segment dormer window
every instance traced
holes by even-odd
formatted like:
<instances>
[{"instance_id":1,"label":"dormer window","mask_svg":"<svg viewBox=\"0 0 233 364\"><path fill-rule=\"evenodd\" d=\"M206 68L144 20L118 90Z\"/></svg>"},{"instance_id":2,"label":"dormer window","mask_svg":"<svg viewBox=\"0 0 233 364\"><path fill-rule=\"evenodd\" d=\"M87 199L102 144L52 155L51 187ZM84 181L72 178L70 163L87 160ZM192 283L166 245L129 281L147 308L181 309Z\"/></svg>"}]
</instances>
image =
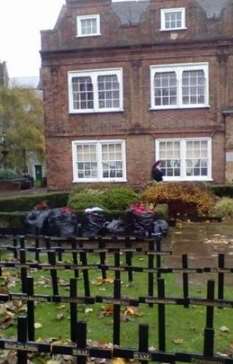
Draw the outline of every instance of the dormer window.
<instances>
[{"instance_id":1,"label":"dormer window","mask_svg":"<svg viewBox=\"0 0 233 364\"><path fill-rule=\"evenodd\" d=\"M172 8L170 9L161 9L161 29L162 31L166 31L179 30L186 29L185 9L186 8Z\"/></svg>"},{"instance_id":2,"label":"dormer window","mask_svg":"<svg viewBox=\"0 0 233 364\"><path fill-rule=\"evenodd\" d=\"M81 16L77 16L77 36L79 37L96 36L100 35L100 16L98 15L85 15Z\"/></svg>"}]
</instances>

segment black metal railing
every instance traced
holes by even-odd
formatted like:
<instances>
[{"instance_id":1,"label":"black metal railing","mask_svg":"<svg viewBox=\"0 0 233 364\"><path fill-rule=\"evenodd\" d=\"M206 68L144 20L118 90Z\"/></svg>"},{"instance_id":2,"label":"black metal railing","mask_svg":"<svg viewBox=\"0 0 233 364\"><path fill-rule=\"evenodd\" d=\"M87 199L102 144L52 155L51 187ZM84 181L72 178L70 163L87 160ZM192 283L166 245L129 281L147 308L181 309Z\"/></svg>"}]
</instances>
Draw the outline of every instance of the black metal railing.
<instances>
[{"instance_id":1,"label":"black metal railing","mask_svg":"<svg viewBox=\"0 0 233 364\"><path fill-rule=\"evenodd\" d=\"M26 364L30 353L54 355L60 354L70 355L79 363L86 363L88 357L111 359L116 357L138 360L143 363L150 361L165 362L169 363L182 362L206 361L233 364L233 359L229 356L223 356L215 354L215 333L214 324L215 310L221 308L233 308L233 300L224 299L225 274L233 274L233 267L226 266L224 254L219 254L216 266L202 267L194 267L189 265L189 259L187 255L180 256L180 264L172 267L163 264L163 257L170 258L171 252L167 249L161 249L161 236L143 239L134 237L78 238L68 240L44 237L27 237L19 236L10 238L5 236L1 240L0 251L1 255L0 266L0 273L4 274L5 269L15 270L20 273L21 288L19 292L10 292L0 293L0 303L18 300L22 301L26 306L26 314L22 317L18 317L17 330L17 336L14 340L6 339L0 339L0 349L17 351L18 364ZM206 322L203 334L203 353L167 352L167 338L166 309L167 305L177 305L187 309L191 306L202 306L206 308ZM70 345L58 345L45 342L35 342L35 303L64 303L69 304L70 318ZM153 310L157 310L158 320L158 349L149 350L149 325L139 325L138 332L138 343L135 343L135 349L128 349L121 346L121 306L127 306L138 307L142 305L147 305ZM78 305L94 305L101 303L112 304L112 348L94 347L87 343L87 323L80 321ZM123 274L127 273L128 281L133 283L135 273L146 273L145 280L146 292L144 296L132 297L126 297L122 294L121 279ZM89 273L93 270L100 272L103 280L107 278L110 271L113 276L113 290L111 296L97 295L92 292ZM206 297L191 297L190 292L190 275L202 275L207 273L215 274L217 281L218 291L215 295L215 279L208 280ZM46 271L50 272L51 288L51 294L35 294L35 280L30 276L35 269L42 272ZM182 284L182 296L174 297L166 295L166 283L165 276L170 273L176 273L180 275ZM60 294L59 273L65 270L73 273L73 277L69 281L68 295ZM146 265L134 264L134 257L140 255L146 257ZM94 254L100 262L91 263L88 258ZM80 283L83 279L84 292L81 296L79 290ZM67 253L72 260L67 262ZM107 256L111 256L111 263L108 262Z\"/></svg>"}]
</instances>

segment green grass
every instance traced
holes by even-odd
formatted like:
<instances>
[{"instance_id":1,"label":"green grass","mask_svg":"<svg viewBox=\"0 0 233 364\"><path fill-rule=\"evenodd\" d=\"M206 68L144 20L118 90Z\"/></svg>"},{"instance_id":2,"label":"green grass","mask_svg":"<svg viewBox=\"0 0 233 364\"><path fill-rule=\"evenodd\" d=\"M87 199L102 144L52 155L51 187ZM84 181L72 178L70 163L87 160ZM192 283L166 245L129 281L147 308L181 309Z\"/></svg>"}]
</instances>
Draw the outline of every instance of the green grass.
<instances>
[{"instance_id":1,"label":"green grass","mask_svg":"<svg viewBox=\"0 0 233 364\"><path fill-rule=\"evenodd\" d=\"M205 327L206 311L205 307L198 306L187 308L175 305L166 305L167 351L201 352L203 349L203 332ZM36 330L36 339L42 339L55 338L59 340L64 340L69 339L70 331L69 308L68 304L59 304L41 303L36 305L36 322L41 323L42 327ZM121 326L121 345L127 347L137 347L138 333L138 326L141 322L149 324L150 336L149 345L158 348L158 325L157 306L151 307L147 305L141 305L138 309L140 316L131 316L129 321L122 321ZM103 304L97 304L88 306L78 305L78 319L86 321L88 329L88 339L102 343L107 343L112 342L112 328L113 326L112 317L103 317L102 312ZM233 320L232 309L221 309L215 308L215 351L223 353L227 351L233 342ZM121 277L122 283L122 295L134 298L147 295L147 273L134 273L134 283L129 286L128 281L127 273L122 273ZM181 277L177 274L164 274L166 291L166 296L175 297L182 297L182 290ZM35 293L48 294L52 294L49 272L33 271L32 275L35 281ZM113 284L109 283L101 285L96 285L96 279L101 276L100 272L90 271L91 295L113 296ZM190 286L191 288L190 295L197 297L206 297L206 281L194 280ZM65 295L69 295L68 279L73 278L73 272L67 271L59 271L60 282L62 286L59 293ZM135 256L133 260L133 265L147 266L147 258L144 256ZM16 335L16 323L4 331L4 336L10 337ZM82 275L81 273L78 282L78 291L79 295L84 295ZM226 298L233 299L233 293L231 287L226 286L225 294ZM89 263L99 263L99 256L92 255L89 259ZM17 292L20 291L19 280L16 286L9 290ZM224 333L219 329L223 326L229 327L229 332ZM63 313L64 318L60 320L56 316ZM90 308L94 310L87 313L85 308ZM112 257L108 257L108 263L112 263ZM108 273L108 277L113 277L113 273ZM69 261L70 257L66 255L65 260ZM155 283L155 294L157 294L157 288ZM121 258L122 264L124 261L123 256ZM213 280L217 276L213 274ZM122 313L124 308L122 305Z\"/></svg>"}]
</instances>

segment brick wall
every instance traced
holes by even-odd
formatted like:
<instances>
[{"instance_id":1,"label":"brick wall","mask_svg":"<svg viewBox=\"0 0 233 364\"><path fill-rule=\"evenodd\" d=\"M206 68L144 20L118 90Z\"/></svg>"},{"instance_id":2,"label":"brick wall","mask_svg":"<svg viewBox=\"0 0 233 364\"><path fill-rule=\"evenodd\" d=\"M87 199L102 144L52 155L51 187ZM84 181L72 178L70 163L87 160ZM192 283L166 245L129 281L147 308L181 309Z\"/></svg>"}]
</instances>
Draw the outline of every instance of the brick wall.
<instances>
[{"instance_id":1,"label":"brick wall","mask_svg":"<svg viewBox=\"0 0 233 364\"><path fill-rule=\"evenodd\" d=\"M155 159L155 138L151 135L131 135L124 138L126 142L127 174L127 183L136 186L144 186L151 178L151 167ZM72 140L81 139L77 137L73 139L64 137L58 138L47 139L48 145L48 185L50 189L66 189L72 187L73 183L72 154ZM224 136L222 133L218 133L212 138L213 156L213 180L219 183L224 182L224 166L225 162L224 143ZM113 139L118 137L113 135ZM198 137L199 135L194 135Z\"/></svg>"},{"instance_id":2,"label":"brick wall","mask_svg":"<svg viewBox=\"0 0 233 364\"><path fill-rule=\"evenodd\" d=\"M175 42L165 43L170 33L162 34L158 31L152 34L151 29L153 21L159 22L158 14L163 0L152 1L149 8L145 12L143 20L138 26L123 27L113 14L108 1L74 1L68 0L68 9L65 9L54 31L42 33L42 80L44 92L48 162L48 187L63 189L72 186L72 167L71 144L72 140L87 139L125 139L127 150L127 179L130 184L145 184L150 177L150 171L155 158L155 139L170 137L211 137L213 148L213 179L221 184L225 179L225 125L222 109L233 102L233 72L233 44L212 41L208 32L210 28L220 30L226 35L232 31L228 14L218 19L214 25L206 18L206 14L192 0L166 0L166 7L181 6L186 5L189 16L189 30L178 36L190 39L194 36L195 40L184 43ZM210 83L210 107L197 109L150 111L150 65L182 63L192 63L194 62L208 62ZM122 67L124 82L124 111L115 113L68 114L68 98L67 75L69 71L108 68ZM104 21L102 31L104 36L89 38L87 43L84 39L77 39L74 35L75 18L77 14L85 14L90 13L103 13ZM134 46L121 48L120 41L131 43L145 43L143 47ZM78 50L60 51L64 46ZM160 43L154 43L156 34L160 36ZM208 36L204 44L202 36L205 32ZM199 42L195 37L196 32L200 36ZM120 28L120 34L116 30L115 25ZM105 50L100 48L106 46Z\"/></svg>"},{"instance_id":3,"label":"brick wall","mask_svg":"<svg viewBox=\"0 0 233 364\"><path fill-rule=\"evenodd\" d=\"M213 5L209 2L201 0L151 0L140 2L134 2L130 4L118 3L111 3L111 0L87 0L83 1L78 0L74 1L68 1L61 14L55 28L51 31L42 32L42 50L61 49L75 49L117 47L121 46L150 44L172 42L209 39L225 37L231 37L233 32L233 5L232 0L219 0L219 4L216 5L216 0L213 0ZM160 8L186 7L187 30L176 32L160 32ZM101 37L90 37L87 42L86 38L81 39L76 37L76 15L100 14L101 18Z\"/></svg>"}]
</instances>

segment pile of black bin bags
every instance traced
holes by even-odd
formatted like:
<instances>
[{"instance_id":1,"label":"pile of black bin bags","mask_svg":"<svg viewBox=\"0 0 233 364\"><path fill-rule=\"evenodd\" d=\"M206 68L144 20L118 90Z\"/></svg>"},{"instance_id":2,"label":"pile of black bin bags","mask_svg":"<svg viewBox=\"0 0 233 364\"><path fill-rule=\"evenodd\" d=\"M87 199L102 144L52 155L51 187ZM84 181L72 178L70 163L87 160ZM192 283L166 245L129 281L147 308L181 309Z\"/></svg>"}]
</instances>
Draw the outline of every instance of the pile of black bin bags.
<instances>
[{"instance_id":1,"label":"pile of black bin bags","mask_svg":"<svg viewBox=\"0 0 233 364\"><path fill-rule=\"evenodd\" d=\"M44 209L35 209L28 213L25 219L25 228L27 234L35 234L68 238L76 236L90 237L103 236L122 236L131 235L139 237L166 236L168 229L168 223L164 220L156 218L153 212L147 211L137 211L130 209L125 212L123 217L115 219L110 219L101 208L96 208L86 209L84 213L80 216L68 208L58 208L52 209L46 208Z\"/></svg>"}]
</instances>

